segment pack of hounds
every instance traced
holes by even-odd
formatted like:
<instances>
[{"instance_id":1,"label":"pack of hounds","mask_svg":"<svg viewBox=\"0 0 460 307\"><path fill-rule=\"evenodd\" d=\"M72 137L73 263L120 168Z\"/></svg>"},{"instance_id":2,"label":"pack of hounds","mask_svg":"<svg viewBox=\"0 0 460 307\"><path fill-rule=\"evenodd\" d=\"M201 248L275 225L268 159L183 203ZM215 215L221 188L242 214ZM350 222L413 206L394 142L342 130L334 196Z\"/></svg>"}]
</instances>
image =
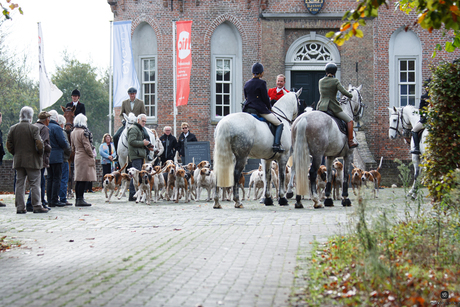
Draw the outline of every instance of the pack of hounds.
<instances>
[{"instance_id":1,"label":"pack of hounds","mask_svg":"<svg viewBox=\"0 0 460 307\"><path fill-rule=\"evenodd\" d=\"M162 200L178 202L183 197L186 203L192 200L199 201L203 190L207 190L207 197L203 200L208 201L214 200L216 189L216 178L209 161L202 161L198 164L192 163L185 165L169 160L162 166L154 166L155 160L150 163L143 164L142 169L129 168L125 171L127 163L120 169L104 176L103 183L103 189L108 203L117 190L115 197L119 200L125 196L132 178L136 192L134 196L136 203L142 202L148 204ZM360 194L361 189L370 183L373 188L374 199L378 197L381 177L379 171L382 164L383 156L377 170L365 171L353 165L350 181L355 195ZM246 199L245 188L245 175L250 175L249 187L247 199L251 199L251 193L253 189L253 201L262 198L264 184L262 164L259 168L248 172L243 172L238 183L239 187L242 191L242 199ZM332 194L334 200L341 199L340 193L342 189L343 179L343 164L337 159L333 161L332 180ZM323 200L327 179L327 173L326 166L322 165L319 169L316 183L319 195ZM279 186L279 169L277 161L272 161L271 168L272 187L278 196ZM219 199L231 201L232 188L220 188ZM291 176L291 168L287 165L285 170L286 180L286 190Z\"/></svg>"}]
</instances>

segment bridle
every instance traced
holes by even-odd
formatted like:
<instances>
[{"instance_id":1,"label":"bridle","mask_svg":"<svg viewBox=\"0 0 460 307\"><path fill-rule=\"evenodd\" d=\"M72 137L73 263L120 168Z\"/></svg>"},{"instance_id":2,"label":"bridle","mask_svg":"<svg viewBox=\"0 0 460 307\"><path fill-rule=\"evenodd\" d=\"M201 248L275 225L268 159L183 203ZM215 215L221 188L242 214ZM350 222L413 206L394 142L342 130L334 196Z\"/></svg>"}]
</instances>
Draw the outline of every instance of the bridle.
<instances>
[{"instance_id":1,"label":"bridle","mask_svg":"<svg viewBox=\"0 0 460 307\"><path fill-rule=\"evenodd\" d=\"M278 117L280 117L287 121L291 126L294 121L294 120L297 116L297 113L298 111L295 112L292 119L287 118L286 114L279 108L277 106L273 106L272 108L272 112ZM283 114L280 114L274 111L273 108L275 108L280 112ZM297 96L296 99L297 104L299 104L299 100Z\"/></svg>"},{"instance_id":2,"label":"bridle","mask_svg":"<svg viewBox=\"0 0 460 307\"><path fill-rule=\"evenodd\" d=\"M345 96L344 95L340 102L341 105L348 105L353 116L353 120L356 121L362 118L364 110L365 105L364 104L362 101L362 96L360 92L355 88L353 88L349 91L351 92L356 91L358 95L358 103L359 107L357 111L355 112L351 104L352 99Z\"/></svg>"},{"instance_id":3,"label":"bridle","mask_svg":"<svg viewBox=\"0 0 460 307\"><path fill-rule=\"evenodd\" d=\"M126 126L125 130L121 133L124 133L126 129L127 132L128 126L129 124L130 128L135 122L130 123L129 121L126 122ZM124 143L124 139L120 137L121 143L124 147L128 149L128 144L126 144ZM126 138L127 140L127 137Z\"/></svg>"},{"instance_id":4,"label":"bridle","mask_svg":"<svg viewBox=\"0 0 460 307\"><path fill-rule=\"evenodd\" d=\"M408 131L412 130L408 128L405 127L409 126L410 122L409 124L405 121L404 116L404 107L402 107L400 113L397 109L396 113L398 117L397 123L395 128L390 126L390 130L395 130L397 134L403 137L404 138ZM402 129L404 132L404 134L399 131L399 126L400 120L402 125ZM393 113L392 115L394 115Z\"/></svg>"}]
</instances>

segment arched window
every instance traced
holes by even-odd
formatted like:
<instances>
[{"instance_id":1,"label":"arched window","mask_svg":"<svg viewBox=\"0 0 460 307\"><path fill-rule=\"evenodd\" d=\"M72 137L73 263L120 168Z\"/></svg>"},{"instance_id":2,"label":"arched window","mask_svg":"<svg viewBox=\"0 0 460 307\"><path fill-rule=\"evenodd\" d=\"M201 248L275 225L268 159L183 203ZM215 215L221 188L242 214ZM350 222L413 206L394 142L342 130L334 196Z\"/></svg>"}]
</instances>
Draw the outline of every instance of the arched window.
<instances>
[{"instance_id":1,"label":"arched window","mask_svg":"<svg viewBox=\"0 0 460 307\"><path fill-rule=\"evenodd\" d=\"M141 87L140 92L145 105L148 124L156 123L157 117L157 37L152 27L148 23L142 22L135 30L133 35L132 42L133 55L136 70Z\"/></svg>"},{"instance_id":2,"label":"arched window","mask_svg":"<svg viewBox=\"0 0 460 307\"><path fill-rule=\"evenodd\" d=\"M418 107L420 102L421 90L421 55L422 53L420 40L414 32L410 31L405 31L403 27L393 33L390 39L389 50L389 101L390 107L394 106L398 107L402 106L411 105Z\"/></svg>"},{"instance_id":3,"label":"arched window","mask_svg":"<svg viewBox=\"0 0 460 307\"><path fill-rule=\"evenodd\" d=\"M220 119L224 116L241 110L242 84L236 80L240 80L242 75L242 41L240 33L232 23L228 22L224 22L217 27L213 33L211 39L211 119L215 121Z\"/></svg>"}]
</instances>

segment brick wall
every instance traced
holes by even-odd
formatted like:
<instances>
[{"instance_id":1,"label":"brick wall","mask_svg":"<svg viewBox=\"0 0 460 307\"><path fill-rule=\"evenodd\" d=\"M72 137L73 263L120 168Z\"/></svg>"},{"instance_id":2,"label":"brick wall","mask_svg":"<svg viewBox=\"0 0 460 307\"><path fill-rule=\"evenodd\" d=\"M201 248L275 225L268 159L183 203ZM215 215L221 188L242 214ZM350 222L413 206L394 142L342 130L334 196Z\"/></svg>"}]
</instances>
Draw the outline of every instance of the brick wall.
<instances>
[{"instance_id":1,"label":"brick wall","mask_svg":"<svg viewBox=\"0 0 460 307\"><path fill-rule=\"evenodd\" d=\"M13 192L14 182L14 169L12 169L12 160L3 160L3 163L0 167L0 191L5 192ZM100 187L102 179L102 167L100 163L100 160L96 160L96 170L98 181L93 183L93 187Z\"/></svg>"}]
</instances>

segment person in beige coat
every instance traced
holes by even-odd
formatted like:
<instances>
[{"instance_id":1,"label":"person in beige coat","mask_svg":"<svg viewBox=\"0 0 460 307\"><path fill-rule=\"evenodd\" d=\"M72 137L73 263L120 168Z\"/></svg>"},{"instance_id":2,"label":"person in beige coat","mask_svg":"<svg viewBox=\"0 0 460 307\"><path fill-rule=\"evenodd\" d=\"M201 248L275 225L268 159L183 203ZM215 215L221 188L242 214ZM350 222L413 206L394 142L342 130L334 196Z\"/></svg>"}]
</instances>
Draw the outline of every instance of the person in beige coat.
<instances>
[{"instance_id":1,"label":"person in beige coat","mask_svg":"<svg viewBox=\"0 0 460 307\"><path fill-rule=\"evenodd\" d=\"M26 214L25 193L25 187L26 179L29 180L30 187L31 201L34 213L45 213L49 211L42 207L40 194L41 194L40 184L41 170L43 166L43 159L44 147L43 142L40 136L40 129L31 123L33 118L34 110L30 107L26 106L21 109L19 118L20 122L12 126L8 132L7 141L7 149L13 156L13 167L17 173L17 181L15 193L15 203L18 214Z\"/></svg>"},{"instance_id":2,"label":"person in beige coat","mask_svg":"<svg viewBox=\"0 0 460 307\"><path fill-rule=\"evenodd\" d=\"M75 183L76 201L75 206L90 206L92 205L84 200L84 192L87 182L97 181L95 160L96 156L92 140L92 134L87 127L87 116L80 114L74 118L74 129L71 134L71 140L72 150L75 154L74 158L75 174Z\"/></svg>"}]
</instances>

